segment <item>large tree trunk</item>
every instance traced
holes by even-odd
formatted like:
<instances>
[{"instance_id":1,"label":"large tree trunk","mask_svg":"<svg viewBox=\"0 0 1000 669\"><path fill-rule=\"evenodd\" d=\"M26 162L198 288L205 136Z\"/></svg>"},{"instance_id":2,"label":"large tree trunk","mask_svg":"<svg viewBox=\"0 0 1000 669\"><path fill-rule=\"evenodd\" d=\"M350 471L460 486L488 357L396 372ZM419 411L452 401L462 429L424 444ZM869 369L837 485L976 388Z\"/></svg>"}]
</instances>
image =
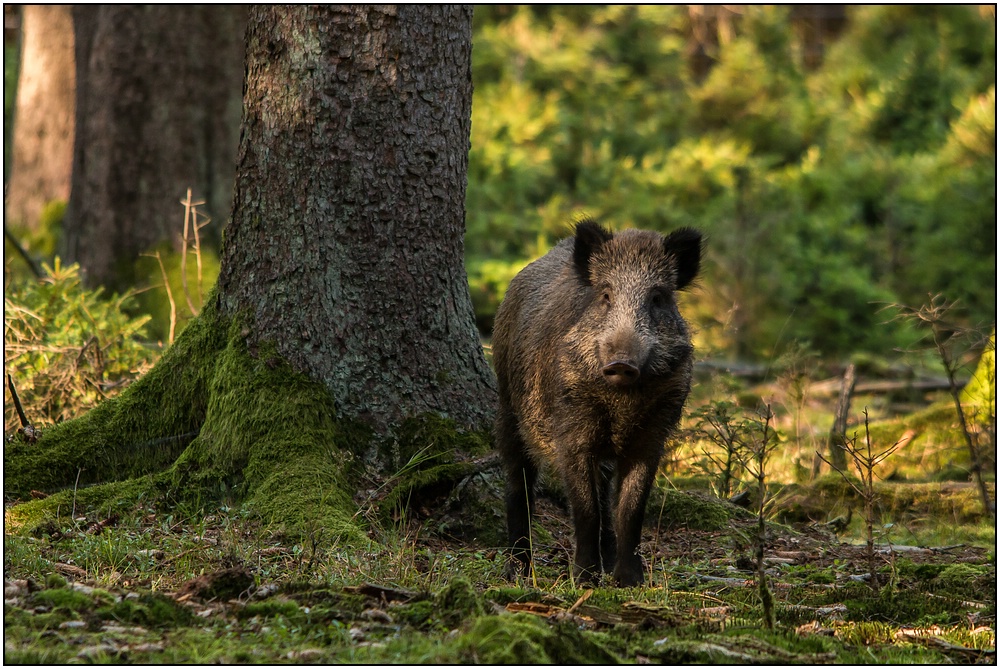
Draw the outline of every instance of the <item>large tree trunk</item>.
<instances>
[{"instance_id":1,"label":"large tree trunk","mask_svg":"<svg viewBox=\"0 0 1000 669\"><path fill-rule=\"evenodd\" d=\"M133 266L139 255L168 240L178 249L184 214L179 202L190 187L195 198L207 201L203 209L217 222L216 235L230 208L239 128L246 11L244 6L222 5L78 5L73 8L77 77L76 134L73 162L72 191L64 230L64 257L80 263L88 282L121 288L133 285Z\"/></svg>"},{"instance_id":2,"label":"large tree trunk","mask_svg":"<svg viewBox=\"0 0 1000 669\"><path fill-rule=\"evenodd\" d=\"M492 379L478 341L463 262L464 202L471 117L471 8L419 6L265 7L250 14L245 112L232 221L228 229L218 290L224 313L251 312L252 342L276 341L278 352L297 368L329 386L339 412L383 428L413 413L438 412L469 426L482 424L490 409Z\"/></svg>"},{"instance_id":3,"label":"large tree trunk","mask_svg":"<svg viewBox=\"0 0 1000 669\"><path fill-rule=\"evenodd\" d=\"M471 114L471 9L439 6L254 8L250 15L245 107L232 219L226 234L219 282L212 298L148 375L81 418L45 429L37 445L16 441L5 448L5 493L24 500L32 491L63 491L42 501L15 506L9 525L38 523L38 504L55 516L60 508L124 494L138 500L166 488L171 496L197 500L231 494L275 524L296 531L359 537L357 490L378 490L384 505L407 504L426 488L439 492L479 470L474 458L489 449L487 428L495 399L494 383L478 339L462 258L465 180ZM74 495L77 485L114 482L87 488L88 501ZM492 513L473 514L492 528Z\"/></svg>"},{"instance_id":4,"label":"large tree trunk","mask_svg":"<svg viewBox=\"0 0 1000 669\"><path fill-rule=\"evenodd\" d=\"M74 44L71 8L66 5L24 5L21 16L22 46L17 90L11 173L5 200L7 221L32 230L36 230L45 204L55 200L65 202L69 199L72 156L75 100Z\"/></svg>"}]
</instances>

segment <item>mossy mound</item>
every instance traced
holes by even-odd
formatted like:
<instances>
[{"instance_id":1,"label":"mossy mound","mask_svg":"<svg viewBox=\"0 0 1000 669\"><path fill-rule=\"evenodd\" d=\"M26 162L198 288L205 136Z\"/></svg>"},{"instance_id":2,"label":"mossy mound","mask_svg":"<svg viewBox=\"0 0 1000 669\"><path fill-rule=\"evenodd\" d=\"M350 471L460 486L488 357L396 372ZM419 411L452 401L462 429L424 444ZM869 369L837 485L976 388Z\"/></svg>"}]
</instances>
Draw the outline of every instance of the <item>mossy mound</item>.
<instances>
[{"instance_id":1,"label":"mossy mound","mask_svg":"<svg viewBox=\"0 0 1000 669\"><path fill-rule=\"evenodd\" d=\"M964 618L964 614L955 605L955 601L948 597L928 597L926 593L911 589L895 589L887 586L874 594L867 585L859 585L846 590L842 595L844 604L847 608L844 620L858 622L879 622L895 624L919 624L931 619L937 622L957 623Z\"/></svg>"},{"instance_id":2,"label":"mossy mound","mask_svg":"<svg viewBox=\"0 0 1000 669\"><path fill-rule=\"evenodd\" d=\"M952 607L958 609L965 605L964 602L975 602L984 601L995 605L996 583L996 564L973 564L961 562L951 563L915 563L906 559L899 559L896 564L896 572L902 589L933 592L936 599L953 598Z\"/></svg>"},{"instance_id":3,"label":"mossy mound","mask_svg":"<svg viewBox=\"0 0 1000 669\"><path fill-rule=\"evenodd\" d=\"M902 417L874 422L869 427L869 437L875 452L884 450L897 442L901 444L892 456L876 467L876 474L883 479L893 479L926 480L928 476L946 469L960 467L969 473L971 464L969 455L953 401L947 398L924 409ZM857 432L857 442L859 446L864 445L865 435L863 425ZM853 427L848 432L848 436L853 436L855 431Z\"/></svg>"},{"instance_id":4,"label":"mossy mound","mask_svg":"<svg viewBox=\"0 0 1000 669\"><path fill-rule=\"evenodd\" d=\"M881 509L890 514L892 518L899 520L908 517L927 517L948 518L957 523L972 523L984 518L985 514L982 501L974 484L953 482L927 483L912 483L902 484L893 482L877 483L875 489ZM991 499L995 499L995 484L989 482L987 486Z\"/></svg>"},{"instance_id":5,"label":"mossy mound","mask_svg":"<svg viewBox=\"0 0 1000 669\"><path fill-rule=\"evenodd\" d=\"M467 578L459 576L451 580L449 584L438 593L435 598L435 605L441 611L443 622L452 626L456 625L472 617L484 614L484 607L472 584Z\"/></svg>"},{"instance_id":6,"label":"mossy mound","mask_svg":"<svg viewBox=\"0 0 1000 669\"><path fill-rule=\"evenodd\" d=\"M94 601L92 597L79 591L64 587L43 590L34 594L32 598L33 604L50 608L56 611L63 610L75 612L88 611L94 607Z\"/></svg>"},{"instance_id":7,"label":"mossy mound","mask_svg":"<svg viewBox=\"0 0 1000 669\"><path fill-rule=\"evenodd\" d=\"M721 531L729 528L732 520L736 518L749 518L753 515L741 508L707 494L694 491L678 491L660 484L652 488L646 511L647 522L656 523L663 529L687 528L695 530L714 531Z\"/></svg>"},{"instance_id":8,"label":"mossy mound","mask_svg":"<svg viewBox=\"0 0 1000 669\"><path fill-rule=\"evenodd\" d=\"M776 499L775 506L775 519L782 523L801 523L825 521L833 513L841 513L849 507L862 505L861 498L847 481L838 473L826 473L809 484L794 483L785 485ZM860 480L853 476L850 480L860 487Z\"/></svg>"},{"instance_id":9,"label":"mossy mound","mask_svg":"<svg viewBox=\"0 0 1000 669\"><path fill-rule=\"evenodd\" d=\"M456 639L455 645L463 661L471 663L501 665L550 664L617 664L621 661L610 651L598 642L598 635L584 633L573 623L551 624L527 614L478 617L469 630Z\"/></svg>"},{"instance_id":10,"label":"mossy mound","mask_svg":"<svg viewBox=\"0 0 1000 669\"><path fill-rule=\"evenodd\" d=\"M963 523L979 521L984 515L983 505L977 490L969 483L946 482L920 483L875 482L875 492L878 508L897 521L910 517L928 517L951 518ZM849 507L857 511L863 508L863 499L839 473L829 473L810 484L789 484L784 487L775 505L776 519L783 523L821 522L838 513L844 513ZM861 482L852 476L852 481L860 488ZM987 485L992 497L994 487L992 483Z\"/></svg>"}]
</instances>

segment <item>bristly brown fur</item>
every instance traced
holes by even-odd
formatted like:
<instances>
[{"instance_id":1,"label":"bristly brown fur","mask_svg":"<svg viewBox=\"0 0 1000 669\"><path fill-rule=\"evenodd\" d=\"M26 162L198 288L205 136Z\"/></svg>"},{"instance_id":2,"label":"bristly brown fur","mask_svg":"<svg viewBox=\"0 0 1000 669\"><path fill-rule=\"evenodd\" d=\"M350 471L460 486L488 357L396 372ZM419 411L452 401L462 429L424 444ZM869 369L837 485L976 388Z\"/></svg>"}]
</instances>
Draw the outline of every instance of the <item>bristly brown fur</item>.
<instances>
[{"instance_id":1,"label":"bristly brown fur","mask_svg":"<svg viewBox=\"0 0 1000 669\"><path fill-rule=\"evenodd\" d=\"M608 570L620 585L634 585L642 581L642 561L636 553L645 505L667 435L676 427L690 388L693 350L687 325L678 311L674 294L696 278L701 260L701 234L685 227L666 237L652 231L628 230L613 234L588 218L577 223L575 236L562 242L515 277L497 314L493 340L494 362L499 381L500 401L495 426L496 441L506 469L508 533L513 552L524 571L530 566L529 531L538 466L549 463L559 472L570 499L576 533L575 573L587 581Z\"/></svg>"}]
</instances>

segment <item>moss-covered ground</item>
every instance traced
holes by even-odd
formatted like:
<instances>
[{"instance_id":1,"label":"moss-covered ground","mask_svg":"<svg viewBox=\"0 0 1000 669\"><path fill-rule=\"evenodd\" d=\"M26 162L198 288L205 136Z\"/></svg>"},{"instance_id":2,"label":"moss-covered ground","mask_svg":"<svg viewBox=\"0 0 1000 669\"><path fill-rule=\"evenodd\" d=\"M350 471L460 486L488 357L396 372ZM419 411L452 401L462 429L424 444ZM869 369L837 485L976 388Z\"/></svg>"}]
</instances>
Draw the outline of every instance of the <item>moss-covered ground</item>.
<instances>
[{"instance_id":1,"label":"moss-covered ground","mask_svg":"<svg viewBox=\"0 0 1000 669\"><path fill-rule=\"evenodd\" d=\"M557 497L539 499L535 577L514 583L504 578L505 557L495 536L479 528L504 522L498 514L483 515L493 501L482 489L466 491L486 501L474 508L459 493L412 490L409 508L367 515L367 536L346 543L341 535L317 531L294 540L250 506L198 505L150 495L128 509L103 510L78 501L76 518L64 512L30 532L5 533L5 662L59 664L78 661L108 663L600 663L995 663L996 609L995 528L979 519L963 523L970 530L961 544L942 547L894 536L894 551L880 553L879 568L884 584L875 591L867 584L864 548L850 532L839 538L817 524L769 525L765 560L776 605L776 628L764 629L750 560L754 518L746 511L701 494L679 491L661 479L651 502L642 549L648 568L647 584L636 588L578 588L567 575L573 533ZM470 478L490 478L488 467Z\"/></svg>"}]
</instances>

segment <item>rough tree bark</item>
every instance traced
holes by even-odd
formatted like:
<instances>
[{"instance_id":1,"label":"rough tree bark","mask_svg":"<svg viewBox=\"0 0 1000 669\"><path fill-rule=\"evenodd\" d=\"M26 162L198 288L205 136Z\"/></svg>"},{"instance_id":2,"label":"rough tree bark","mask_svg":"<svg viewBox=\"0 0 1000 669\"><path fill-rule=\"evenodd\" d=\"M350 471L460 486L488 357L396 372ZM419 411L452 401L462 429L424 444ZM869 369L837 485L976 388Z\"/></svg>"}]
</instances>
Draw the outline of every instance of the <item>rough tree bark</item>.
<instances>
[{"instance_id":1,"label":"rough tree bark","mask_svg":"<svg viewBox=\"0 0 1000 669\"><path fill-rule=\"evenodd\" d=\"M219 225L206 229L206 234L216 234L228 213L231 202L240 117L246 11L242 5L176 6L168 5L77 5L73 7L77 89L72 185L64 232L63 258L79 262L89 283L122 288L134 284L133 266L140 254L168 240L178 248L183 212L179 204L188 189L206 202L204 209Z\"/></svg>"},{"instance_id":2,"label":"rough tree bark","mask_svg":"<svg viewBox=\"0 0 1000 669\"><path fill-rule=\"evenodd\" d=\"M47 203L54 200L68 201L72 155L75 100L75 84L72 9L66 5L24 5L21 11L22 47L15 108L11 173L5 200L7 221L32 230L37 229L41 212Z\"/></svg>"},{"instance_id":3,"label":"rough tree bark","mask_svg":"<svg viewBox=\"0 0 1000 669\"><path fill-rule=\"evenodd\" d=\"M250 13L246 101L232 221L228 228L218 291L223 314L252 313L252 341L274 340L281 356L331 389L339 412L383 428L412 413L437 412L466 425L481 425L489 412L493 381L477 338L463 261L464 203L471 118L471 9L415 6L268 7Z\"/></svg>"},{"instance_id":4,"label":"rough tree bark","mask_svg":"<svg viewBox=\"0 0 1000 669\"><path fill-rule=\"evenodd\" d=\"M463 262L464 196L471 113L471 7L405 6L396 8L256 6L250 11L245 107L231 223L227 226L219 281L214 295L152 370L125 391L77 420L46 428L36 445L16 440L5 446L5 495L23 500L34 491L62 491L43 500L14 506L7 524L36 527L70 501L80 509L79 486L94 500L167 490L172 498L235 497L270 521L298 532L326 531L365 538L357 526L359 485L386 492L382 504L407 503L413 490L455 483L477 470L473 458L488 451L487 431L495 399L494 381L479 343ZM490 523L492 513L472 514Z\"/></svg>"}]
</instances>

